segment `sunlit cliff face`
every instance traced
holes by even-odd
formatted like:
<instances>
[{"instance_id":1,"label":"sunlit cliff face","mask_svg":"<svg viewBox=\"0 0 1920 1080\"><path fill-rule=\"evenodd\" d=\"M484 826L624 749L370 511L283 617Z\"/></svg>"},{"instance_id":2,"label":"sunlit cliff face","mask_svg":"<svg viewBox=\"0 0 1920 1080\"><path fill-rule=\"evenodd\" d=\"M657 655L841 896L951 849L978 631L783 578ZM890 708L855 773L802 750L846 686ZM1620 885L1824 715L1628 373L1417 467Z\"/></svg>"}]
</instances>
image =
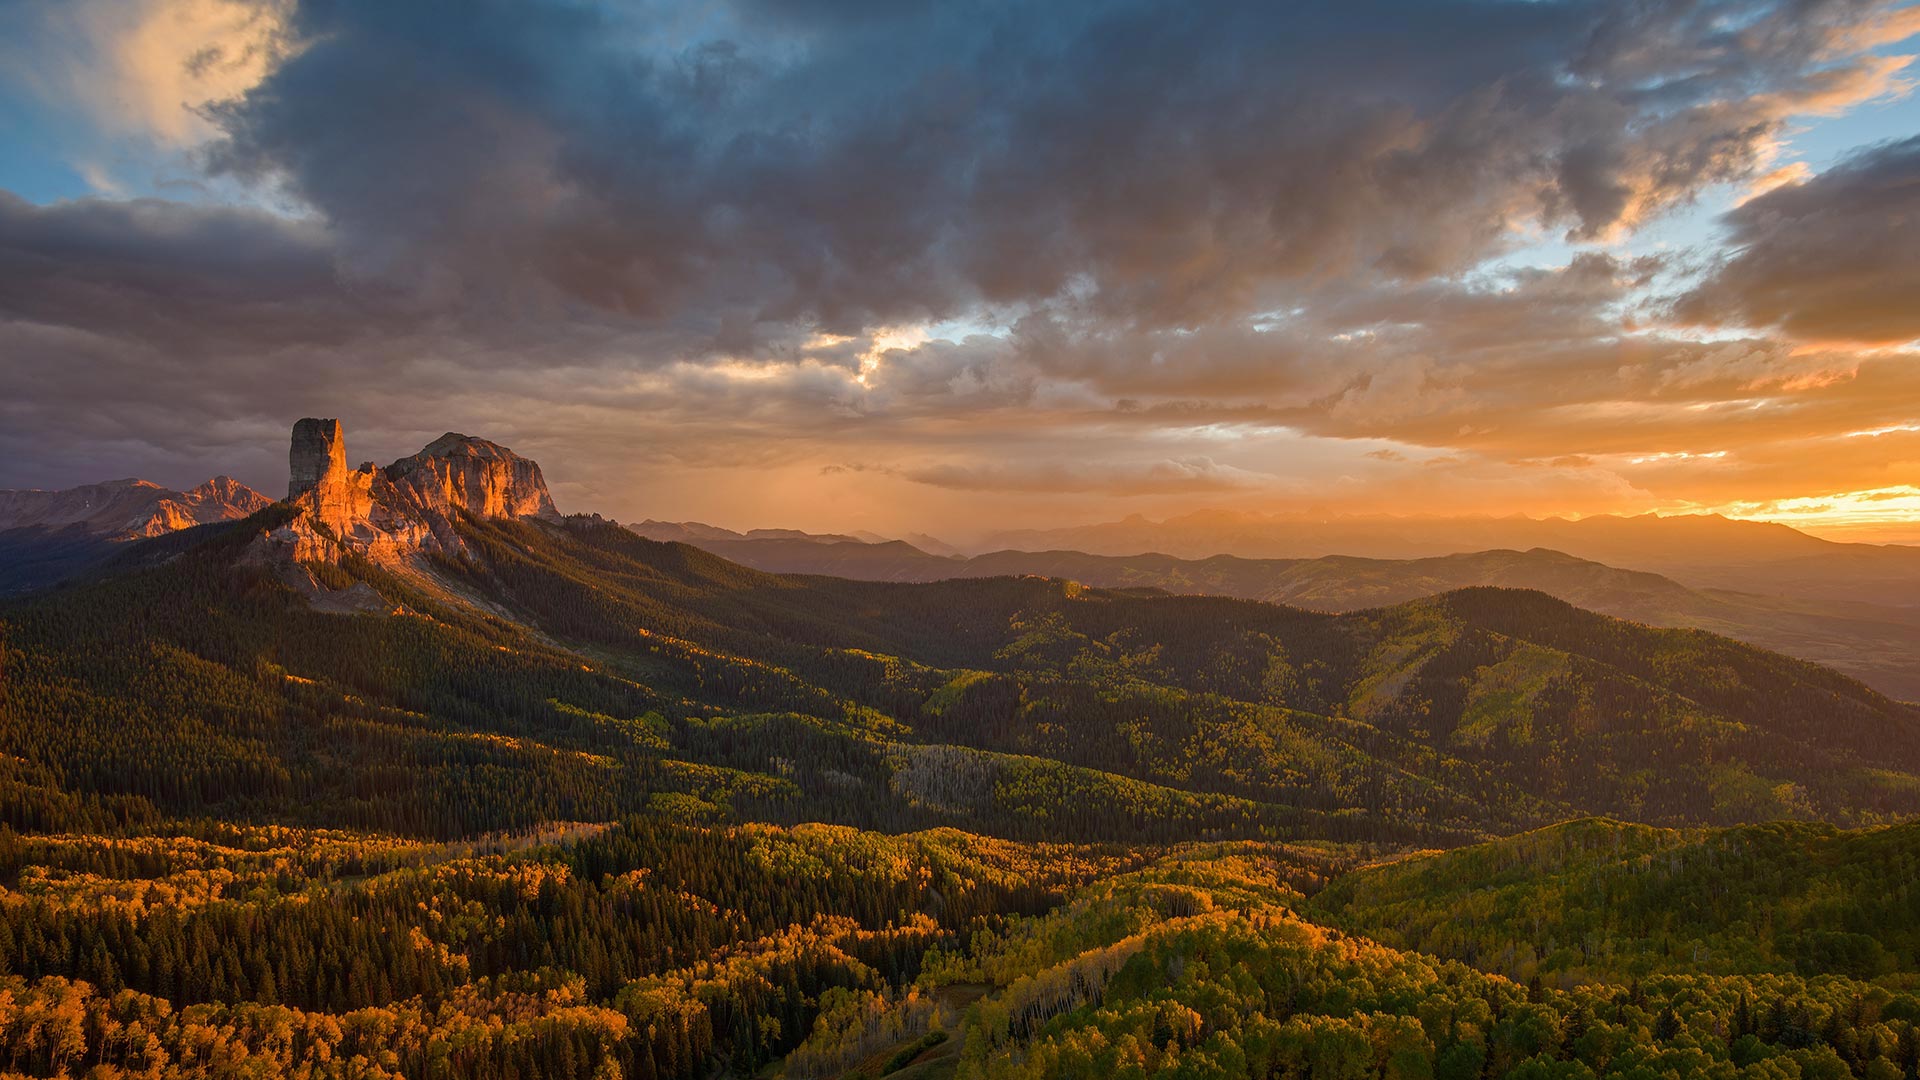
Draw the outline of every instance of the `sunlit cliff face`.
<instances>
[{"instance_id":1,"label":"sunlit cliff face","mask_svg":"<svg viewBox=\"0 0 1920 1080\"><path fill-rule=\"evenodd\" d=\"M484 434L542 462L562 507L617 515L830 529L965 531L1220 507L1319 513L1590 513L1717 510L1859 539L1920 539L1920 110L1909 91L1920 6L1885 2L1652 4L1372 2L1317 10L1230 4L552 4L86 0L6 11L0 104L19 118L0 148L0 486L56 486L136 473L179 485L219 471L277 490L286 424L304 414L348 416L367 457L390 461L448 428Z\"/></svg>"}]
</instances>

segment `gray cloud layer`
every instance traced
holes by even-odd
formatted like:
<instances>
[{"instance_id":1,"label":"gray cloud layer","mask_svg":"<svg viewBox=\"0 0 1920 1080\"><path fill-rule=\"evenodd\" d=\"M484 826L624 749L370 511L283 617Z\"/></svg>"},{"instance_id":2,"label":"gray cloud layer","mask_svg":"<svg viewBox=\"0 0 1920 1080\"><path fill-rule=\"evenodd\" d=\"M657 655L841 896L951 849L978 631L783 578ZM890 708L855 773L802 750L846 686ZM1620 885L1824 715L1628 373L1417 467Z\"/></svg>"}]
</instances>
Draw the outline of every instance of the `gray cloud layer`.
<instances>
[{"instance_id":1,"label":"gray cloud layer","mask_svg":"<svg viewBox=\"0 0 1920 1080\"><path fill-rule=\"evenodd\" d=\"M1798 337L1834 341L1897 343L1920 339L1920 135L1866 150L1810 180L1778 188L1752 199L1726 216L1737 252L1680 303L1680 313L1698 321L1778 328Z\"/></svg>"},{"instance_id":2,"label":"gray cloud layer","mask_svg":"<svg viewBox=\"0 0 1920 1080\"><path fill-rule=\"evenodd\" d=\"M267 472L288 419L317 411L358 417L367 456L405 453L419 434L473 426L530 451L577 455L583 491L616 492L639 462L741 466L779 458L778 439L916 444L925 460L896 474L953 490L1218 490L1262 474L1179 447L1081 466L984 461L1020 425L1081 424L1106 434L1206 424L1266 424L1344 438L1379 436L1527 459L1581 423L1550 404L1738 392L1804 373L1769 341L1719 347L1627 336L1621 308L1656 268L1595 256L1488 284L1460 278L1528 231L1603 238L1764 166L1791 115L1856 101L1885 83L1887 64L1867 49L1894 5L1868 0L1245 3L760 3L618 6L502 0L317 0L292 6L283 61L256 88L212 111L221 136L202 151L209 172L272 188L307 210L304 218L159 201L90 200L40 207L0 194L0 484L66 484L133 469L198 469L249 449ZM1880 308L1911 280L1913 247L1870 227L1911 193L1893 182L1914 154L1908 143L1748 203L1729 220L1742 250L1683 305L1692 317L1812 333L1843 324L1898 335L1902 316L1862 317L1855 290L1785 291L1778 284L1811 257L1846 262L1845 241L1819 242L1835 223L1877 255ZM983 331L889 353L854 383L875 328L944 319ZM1630 451L1619 420L1580 451Z\"/></svg>"},{"instance_id":3,"label":"gray cloud layer","mask_svg":"<svg viewBox=\"0 0 1920 1080\"><path fill-rule=\"evenodd\" d=\"M979 3L880 11L864 3L721 7L715 38L687 39L661 8L625 15L575 3L337 1L298 8L292 57L253 92L223 109L219 169L280 178L332 224L351 270L519 307L549 303L692 322L721 350L752 344L757 326L807 319L846 333L877 323L954 316L981 302L1027 304L1077 295L1112 320L1186 326L1283 302L1290 282L1371 272L1408 280L1462 269L1497 249L1522 221L1596 237L1754 167L1786 118L1874 70L1846 44L1879 5L1866 0L1649 4L1371 1L1338 5Z\"/></svg>"}]
</instances>

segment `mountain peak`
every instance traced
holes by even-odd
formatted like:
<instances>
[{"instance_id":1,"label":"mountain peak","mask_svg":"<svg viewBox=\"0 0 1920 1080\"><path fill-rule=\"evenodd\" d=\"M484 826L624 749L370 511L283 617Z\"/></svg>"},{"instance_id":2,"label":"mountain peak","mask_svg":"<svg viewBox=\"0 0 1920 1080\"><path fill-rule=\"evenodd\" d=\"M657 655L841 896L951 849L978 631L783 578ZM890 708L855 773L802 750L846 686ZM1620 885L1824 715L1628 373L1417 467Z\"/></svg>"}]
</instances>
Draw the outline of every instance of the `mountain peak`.
<instances>
[{"instance_id":1,"label":"mountain peak","mask_svg":"<svg viewBox=\"0 0 1920 1080\"><path fill-rule=\"evenodd\" d=\"M455 432L447 432L428 444L415 457L457 457L462 456L514 461L526 460L504 446L486 439Z\"/></svg>"},{"instance_id":2,"label":"mountain peak","mask_svg":"<svg viewBox=\"0 0 1920 1080\"><path fill-rule=\"evenodd\" d=\"M271 537L290 548L294 558L328 560L347 550L377 558L405 557L421 551L455 553L466 550L453 524L458 516L559 518L538 465L489 440L448 431L421 450L382 469L369 464L348 470L343 430L337 418L303 418L293 426L289 452L290 478L288 500L304 513Z\"/></svg>"},{"instance_id":3,"label":"mountain peak","mask_svg":"<svg viewBox=\"0 0 1920 1080\"><path fill-rule=\"evenodd\" d=\"M183 493L140 478L123 478L58 490L0 491L0 530L18 528L77 529L100 540L119 541L157 535L202 524L245 517L270 504L271 499L224 475Z\"/></svg>"},{"instance_id":4,"label":"mountain peak","mask_svg":"<svg viewBox=\"0 0 1920 1080\"><path fill-rule=\"evenodd\" d=\"M245 507L244 513L236 516L246 516L271 504L273 500L230 476L216 475L185 493L189 498L203 502L212 501Z\"/></svg>"}]
</instances>

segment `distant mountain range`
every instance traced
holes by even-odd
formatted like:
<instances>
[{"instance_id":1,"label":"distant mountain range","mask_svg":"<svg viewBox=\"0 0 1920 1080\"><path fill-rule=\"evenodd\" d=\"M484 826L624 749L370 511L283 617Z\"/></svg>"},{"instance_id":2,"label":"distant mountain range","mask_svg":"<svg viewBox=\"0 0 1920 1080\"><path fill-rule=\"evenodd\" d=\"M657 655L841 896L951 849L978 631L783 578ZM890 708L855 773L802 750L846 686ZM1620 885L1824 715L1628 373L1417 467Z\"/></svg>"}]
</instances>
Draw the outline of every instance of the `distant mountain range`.
<instances>
[{"instance_id":1,"label":"distant mountain range","mask_svg":"<svg viewBox=\"0 0 1920 1080\"><path fill-rule=\"evenodd\" d=\"M1920 546L1832 542L1777 523L1739 520L1711 514L1614 516L1603 515L1584 518L1355 516L1316 518L1212 510L1156 521L1137 515L1113 522L1056 529L999 532L967 545L952 544L919 534L901 538L921 553L946 557L1061 552L1106 556L1161 555L1196 561L1224 555L1246 559L1298 561L1333 556L1400 561L1485 551L1545 549L1608 565L1662 574L1692 588L1723 589L1820 601L1851 600L1878 606L1920 606ZM812 543L885 542L872 534L811 534L794 530L757 529L745 533L696 523L649 521L631 527L645 537L719 546L736 541L790 540ZM866 552L859 559L879 566L888 561L884 553ZM920 565L911 553L900 552L905 560Z\"/></svg>"},{"instance_id":2,"label":"distant mountain range","mask_svg":"<svg viewBox=\"0 0 1920 1080\"><path fill-rule=\"evenodd\" d=\"M1836 668L1898 698L1920 701L1920 548L1832 543L1783 526L1702 515L1548 519L1348 518L1318 522L1212 511L1156 523L1140 517L1074 529L1001 534L1011 544L1073 543L1081 548L1007 548L970 555L928 535L893 541L869 532L815 534L789 529L732 530L695 522L644 521L627 527L648 539L686 543L755 569L896 582L1030 575L1064 578L1092 586L1225 596L1338 612L1392 605L1458 588L1489 586L1536 589L1583 608L1655 626L1701 628ZM456 511L557 516L536 465L491 442L449 433L418 454L383 468L348 470L337 424L307 432L307 448L294 447L297 496L316 510L280 532L307 559L339 542L364 552L386 545L456 553L462 546L450 516ZM0 491L0 594L30 589L82 572L136 539L252 514L272 500L222 476L185 493L130 479L59 491ZM1517 549L1498 542L1530 539L1553 542ZM1233 553L1186 556L1222 545L1235 546ZM1277 551L1314 552L1290 557L1257 555Z\"/></svg>"},{"instance_id":3,"label":"distant mountain range","mask_svg":"<svg viewBox=\"0 0 1920 1080\"><path fill-rule=\"evenodd\" d=\"M139 479L122 479L61 490L0 490L0 529L81 527L91 534L115 540L154 536L194 525L246 516L270 504L274 500L229 477L218 476L188 491L176 491Z\"/></svg>"},{"instance_id":4,"label":"distant mountain range","mask_svg":"<svg viewBox=\"0 0 1920 1080\"><path fill-rule=\"evenodd\" d=\"M1583 518L1475 517L1360 515L1317 518L1223 510L1207 510L1157 521L1138 515L1112 522L1045 530L1015 530L992 535L977 546L983 549L1082 550L1097 554L1130 554L1149 549L1192 558L1227 553L1262 558L1309 558L1331 553L1381 558L1414 558L1480 549L1547 547L1601 560L1632 558L1769 560L1816 554L1841 546L1780 524L1729 519L1718 515L1600 515Z\"/></svg>"},{"instance_id":5,"label":"distant mountain range","mask_svg":"<svg viewBox=\"0 0 1920 1080\"><path fill-rule=\"evenodd\" d=\"M890 831L952 824L1021 839L1128 840L1282 836L1448 843L1595 812L1669 824L1725 823L1804 814L1857 823L1920 812L1920 713L1834 671L1698 631L1657 630L1590 613L1530 589L1468 588L1386 605L1388 599L1490 572L1442 559L1415 582L1386 577L1367 588L1368 610L1336 615L1215 596L1176 596L1009 574L1014 564L969 560L986 579L911 583L768 574L677 542L659 544L598 518L556 514L535 464L483 439L450 435L385 469L346 470L338 424L304 421L296 432L290 497L244 520L139 542L106 573L0 606L12 667L0 740L37 813L53 819L231 816L460 835L556 820L606 820L665 804L685 813L842 822ZM1600 594L1618 579L1686 601L1670 584L1545 553L1494 553L1517 580L1555 563ZM1155 572L1204 574L1322 595L1317 569L1214 559ZM1128 563L1062 553L1039 567L1081 578ZM899 549L836 540L820 550Z\"/></svg>"},{"instance_id":6,"label":"distant mountain range","mask_svg":"<svg viewBox=\"0 0 1920 1080\"><path fill-rule=\"evenodd\" d=\"M1215 510L1155 521L1137 515L1116 522L1060 529L1004 532L987 538L973 550L1076 551L1115 556L1154 552L1195 559L1224 554L1267 559L1307 559L1333 555L1386 559L1413 559L1484 550L1545 548L1610 565L1662 573L1692 587L1720 588L1822 600L1853 600L1886 605L1920 605L1920 547L1831 542L1781 524L1731 519L1711 514L1680 515L1596 516L1584 518L1351 516L1319 519Z\"/></svg>"},{"instance_id":7,"label":"distant mountain range","mask_svg":"<svg viewBox=\"0 0 1920 1080\"><path fill-rule=\"evenodd\" d=\"M140 479L122 479L60 490L0 490L0 595L37 587L66 577L106 558L127 541L156 536L202 524L243 518L272 504L272 499L230 477L218 476L188 491L177 491Z\"/></svg>"},{"instance_id":8,"label":"distant mountain range","mask_svg":"<svg viewBox=\"0 0 1920 1080\"><path fill-rule=\"evenodd\" d=\"M868 532L818 534L791 529L757 528L742 532L697 522L668 522L649 519L627 526L634 532L645 537L663 542L708 543L769 540L802 542L811 544L832 543L876 544L888 542L887 538Z\"/></svg>"},{"instance_id":9,"label":"distant mountain range","mask_svg":"<svg viewBox=\"0 0 1920 1080\"><path fill-rule=\"evenodd\" d=\"M1257 559L1226 555L1190 560L1162 554L1100 555L1076 551L998 551L969 557L933 555L901 541L873 542L764 529L751 535L717 530L670 535L730 560L762 570L905 582L1036 574L1110 588L1152 588L1174 593L1231 596L1337 613L1390 605L1459 588L1489 586L1535 589L1590 610L1656 626L1705 629L1839 669L1893 696L1920 701L1920 665L1914 662L1920 639L1920 608L1818 597L1805 591L1787 595L1688 586L1658 573L1623 569L1549 549L1483 551L1413 559L1361 558L1341 555L1304 559ZM652 521L633 528L651 537L665 539L671 527ZM1700 523L1683 519L1654 519L1675 522L1679 530L1697 529Z\"/></svg>"}]
</instances>

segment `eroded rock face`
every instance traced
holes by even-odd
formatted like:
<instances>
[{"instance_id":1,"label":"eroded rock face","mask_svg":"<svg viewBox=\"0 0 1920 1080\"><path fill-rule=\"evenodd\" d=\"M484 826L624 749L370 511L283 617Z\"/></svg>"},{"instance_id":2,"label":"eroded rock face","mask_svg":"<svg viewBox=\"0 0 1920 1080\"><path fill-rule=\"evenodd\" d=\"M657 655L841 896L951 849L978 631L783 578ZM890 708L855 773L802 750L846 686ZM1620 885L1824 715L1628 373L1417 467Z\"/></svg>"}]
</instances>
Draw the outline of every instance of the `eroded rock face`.
<instances>
[{"instance_id":1,"label":"eroded rock face","mask_svg":"<svg viewBox=\"0 0 1920 1080\"><path fill-rule=\"evenodd\" d=\"M185 501L195 508L197 516L202 522L215 519L209 515L231 518L248 516L273 504L273 500L262 493L230 477L222 475L214 477L185 493Z\"/></svg>"},{"instance_id":2,"label":"eroded rock face","mask_svg":"<svg viewBox=\"0 0 1920 1080\"><path fill-rule=\"evenodd\" d=\"M322 485L343 480L347 472L344 439L340 422L336 419L302 418L293 427L289 456L290 477L288 499L293 500Z\"/></svg>"},{"instance_id":3,"label":"eroded rock face","mask_svg":"<svg viewBox=\"0 0 1920 1080\"><path fill-rule=\"evenodd\" d=\"M370 463L348 470L343 433L338 420L309 418L295 424L291 443L289 501L304 512L268 538L297 559L331 560L348 551L387 562L423 552L456 554L466 549L453 524L459 515L560 519L537 464L489 441L449 432L416 454L381 469Z\"/></svg>"},{"instance_id":4,"label":"eroded rock face","mask_svg":"<svg viewBox=\"0 0 1920 1080\"><path fill-rule=\"evenodd\" d=\"M426 508L460 508L480 517L538 517L550 520L559 519L538 464L488 440L448 432L428 445L420 453L393 463L384 472L397 493Z\"/></svg>"}]
</instances>

